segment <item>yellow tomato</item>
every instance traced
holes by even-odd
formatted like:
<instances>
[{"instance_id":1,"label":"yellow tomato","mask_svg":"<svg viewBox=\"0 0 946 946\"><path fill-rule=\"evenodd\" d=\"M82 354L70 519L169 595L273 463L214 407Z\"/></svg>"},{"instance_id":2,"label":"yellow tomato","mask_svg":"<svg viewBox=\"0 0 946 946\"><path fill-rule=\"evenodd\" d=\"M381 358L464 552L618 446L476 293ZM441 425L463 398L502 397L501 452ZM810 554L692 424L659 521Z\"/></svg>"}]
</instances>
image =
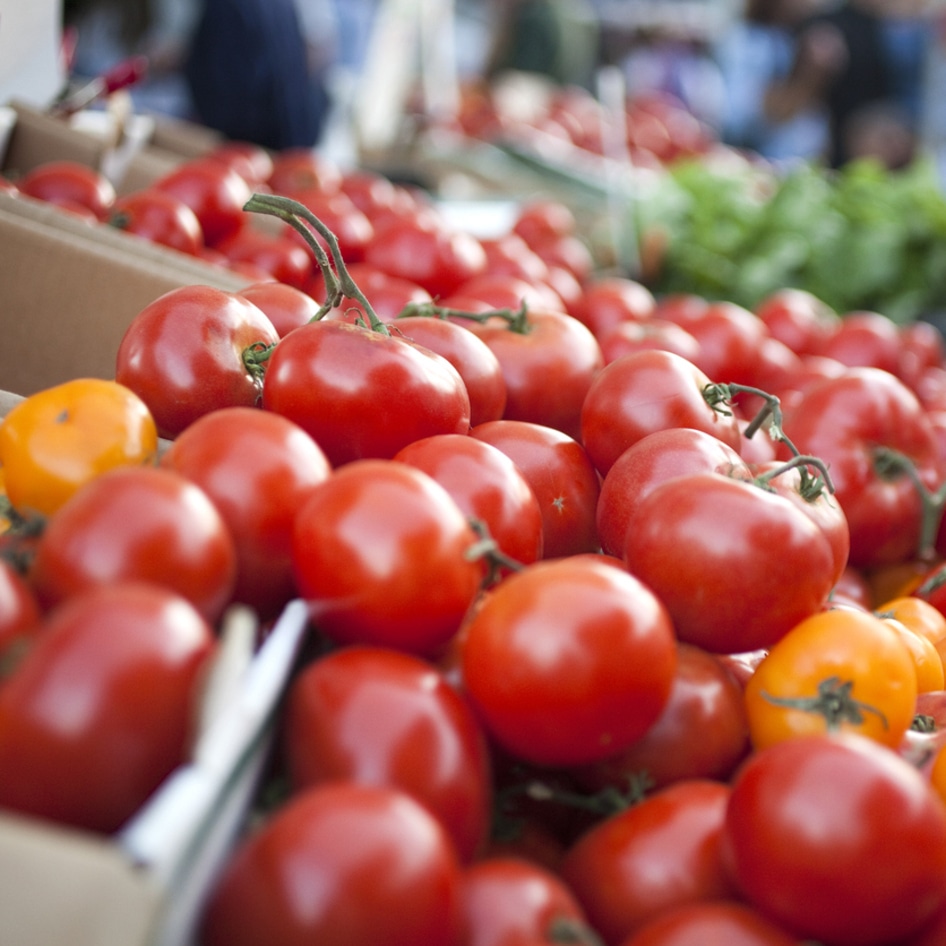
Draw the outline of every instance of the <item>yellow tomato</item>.
<instances>
[{"instance_id":1,"label":"yellow tomato","mask_svg":"<svg viewBox=\"0 0 946 946\"><path fill-rule=\"evenodd\" d=\"M745 695L751 740L756 750L789 738L835 731L859 733L895 749L913 720L918 690L917 675L913 658L902 640L884 621L869 612L843 608L817 613L798 624L770 649L746 684Z\"/></svg>"},{"instance_id":2,"label":"yellow tomato","mask_svg":"<svg viewBox=\"0 0 946 946\"><path fill-rule=\"evenodd\" d=\"M931 641L902 622L892 617L881 618L901 640L910 654L917 676L918 693L932 692L942 690L946 681L943 664L939 654Z\"/></svg>"},{"instance_id":3,"label":"yellow tomato","mask_svg":"<svg viewBox=\"0 0 946 946\"><path fill-rule=\"evenodd\" d=\"M0 460L5 472L6 493L13 508L25 513L52 514L82 485L109 469L118 466L153 462L157 454L158 440L155 422L143 401L127 387L106 379L76 379L30 395L11 409L0 426Z\"/></svg>"}]
</instances>

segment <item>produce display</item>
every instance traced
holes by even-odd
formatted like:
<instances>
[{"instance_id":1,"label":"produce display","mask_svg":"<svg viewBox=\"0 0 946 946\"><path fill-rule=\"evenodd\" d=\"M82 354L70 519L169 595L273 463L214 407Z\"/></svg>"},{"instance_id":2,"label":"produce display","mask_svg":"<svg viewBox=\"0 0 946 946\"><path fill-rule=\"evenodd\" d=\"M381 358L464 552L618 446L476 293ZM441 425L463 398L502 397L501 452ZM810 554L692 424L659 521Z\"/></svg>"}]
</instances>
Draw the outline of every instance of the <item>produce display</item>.
<instances>
[{"instance_id":1,"label":"produce display","mask_svg":"<svg viewBox=\"0 0 946 946\"><path fill-rule=\"evenodd\" d=\"M318 154L227 144L122 197L65 161L7 185L10 192L240 273L246 286L230 291L196 283L162 294L129 320L109 379L76 379L21 399L0 422L4 526L0 542L0 810L110 838L189 756L201 693L223 646L219 629L234 607L251 609L260 646L288 605L305 602L308 635L276 716L274 748L244 826L200 908L195 945L492 946L549 943L632 946L708 943L932 946L946 938L946 346L936 327L915 317L940 304L940 213L921 170L894 180L863 166L833 181L806 170L772 183L746 162L721 168L692 124L687 154L666 152L647 227L664 226L666 241L654 280L602 269L571 207L549 195L522 203L507 232L484 238L451 223L428 194L368 170L344 171Z\"/></svg>"}]
</instances>

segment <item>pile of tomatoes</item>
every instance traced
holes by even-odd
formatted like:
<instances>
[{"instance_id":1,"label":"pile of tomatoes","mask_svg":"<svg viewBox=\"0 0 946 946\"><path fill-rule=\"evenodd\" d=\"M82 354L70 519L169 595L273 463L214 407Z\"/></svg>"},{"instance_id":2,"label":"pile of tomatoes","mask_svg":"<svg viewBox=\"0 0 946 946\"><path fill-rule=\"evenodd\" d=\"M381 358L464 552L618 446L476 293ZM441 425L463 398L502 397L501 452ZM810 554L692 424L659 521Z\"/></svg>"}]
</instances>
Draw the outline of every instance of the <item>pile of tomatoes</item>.
<instances>
[{"instance_id":1,"label":"pile of tomatoes","mask_svg":"<svg viewBox=\"0 0 946 946\"><path fill-rule=\"evenodd\" d=\"M306 655L287 686L264 796L205 905L202 946L279 943L481 946L567 942L635 946L723 942L748 946L931 946L946 937L946 681L946 525L946 352L930 325L895 326L878 312L834 313L809 294L786 288L753 310L689 295L656 298L641 282L596 271L568 209L548 199L524 205L511 231L491 240L456 231L421 194L367 172L343 172L308 153L267 156L236 144L159 182L200 217L203 251L241 258L250 285L236 293L194 285L158 297L128 325L111 380L79 379L22 400L0 425L0 456L8 505L0 579L0 806L94 831L115 832L186 756L221 623L234 603L254 609L262 637L290 599L306 600L312 624ZM306 261L296 276L276 265L275 241ZM215 186L236 174L231 211Z\"/></svg>"}]
</instances>

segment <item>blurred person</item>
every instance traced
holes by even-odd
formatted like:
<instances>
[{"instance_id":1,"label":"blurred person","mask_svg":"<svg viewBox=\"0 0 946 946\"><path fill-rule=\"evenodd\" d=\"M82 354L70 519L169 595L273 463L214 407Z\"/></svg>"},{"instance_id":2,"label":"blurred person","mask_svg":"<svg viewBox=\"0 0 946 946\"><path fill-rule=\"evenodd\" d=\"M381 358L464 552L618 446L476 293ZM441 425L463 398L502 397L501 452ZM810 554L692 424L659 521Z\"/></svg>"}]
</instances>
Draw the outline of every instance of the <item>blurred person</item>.
<instances>
[{"instance_id":1,"label":"blurred person","mask_svg":"<svg viewBox=\"0 0 946 946\"><path fill-rule=\"evenodd\" d=\"M203 0L184 65L197 120L229 138L252 142L277 151L291 147L314 147L319 141L330 103L323 73L310 69L310 52L301 24L297 0Z\"/></svg>"},{"instance_id":2,"label":"blurred person","mask_svg":"<svg viewBox=\"0 0 946 946\"><path fill-rule=\"evenodd\" d=\"M720 67L724 89L724 100L719 127L720 138L729 145L754 152L769 160L782 163L797 160L820 160L826 150L828 138L827 113L822 103L815 98L786 117L774 118L766 110L766 93L771 84L788 76L794 57L794 29L815 10L819 0L748 0L742 15L731 24L715 45L714 56Z\"/></svg>"},{"instance_id":3,"label":"blurred person","mask_svg":"<svg viewBox=\"0 0 946 946\"><path fill-rule=\"evenodd\" d=\"M790 73L770 85L766 95L766 113L772 121L788 120L805 109L821 105L826 109L829 133L825 160L830 167L839 168L854 158L868 156L872 145L897 130L898 137L909 141L906 162L912 159L913 145L910 119L897 99L895 79L881 13L882 0L851 0L832 6L807 18L799 25L796 35L795 55ZM902 167L902 144L895 149L875 151L873 156L882 161L896 160Z\"/></svg>"}]
</instances>

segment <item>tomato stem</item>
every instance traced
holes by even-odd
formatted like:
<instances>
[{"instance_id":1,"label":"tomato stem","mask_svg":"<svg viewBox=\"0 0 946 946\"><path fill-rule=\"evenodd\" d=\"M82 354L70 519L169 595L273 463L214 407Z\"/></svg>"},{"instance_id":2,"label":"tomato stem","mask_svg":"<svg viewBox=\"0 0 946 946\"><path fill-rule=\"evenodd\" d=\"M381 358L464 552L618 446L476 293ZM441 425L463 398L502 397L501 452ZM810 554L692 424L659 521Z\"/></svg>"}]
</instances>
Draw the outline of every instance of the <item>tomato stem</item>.
<instances>
[{"instance_id":1,"label":"tomato stem","mask_svg":"<svg viewBox=\"0 0 946 946\"><path fill-rule=\"evenodd\" d=\"M824 718L828 732L837 732L845 722L857 727L865 722L865 713L872 713L880 719L884 728L889 728L886 717L879 709L852 698L853 680L842 681L838 676L832 676L820 682L817 687L817 697L777 697L762 690L761 696L774 705L802 711L820 714Z\"/></svg>"},{"instance_id":2,"label":"tomato stem","mask_svg":"<svg viewBox=\"0 0 946 946\"><path fill-rule=\"evenodd\" d=\"M551 920L547 932L548 941L552 944L573 944L573 946L604 946L604 942L588 924L570 917L562 916L556 916Z\"/></svg>"},{"instance_id":3,"label":"tomato stem","mask_svg":"<svg viewBox=\"0 0 946 946\"><path fill-rule=\"evenodd\" d=\"M477 519L469 519L471 527L478 537L478 541L466 549L465 557L469 562L480 559L484 560L487 566L487 574L483 585L488 588L497 582L503 570L520 571L524 568L523 564L502 552L497 543L490 534L488 528L485 523Z\"/></svg>"},{"instance_id":4,"label":"tomato stem","mask_svg":"<svg viewBox=\"0 0 946 946\"><path fill-rule=\"evenodd\" d=\"M784 463L757 476L755 482L764 487L774 478L793 469L799 469L801 478L798 489L799 494L808 502L814 502L822 495L825 489L834 494L835 489L826 464L823 460L814 456L797 454ZM809 466L813 466L818 470L819 476L812 476Z\"/></svg>"},{"instance_id":5,"label":"tomato stem","mask_svg":"<svg viewBox=\"0 0 946 946\"><path fill-rule=\"evenodd\" d=\"M303 238L313 253L322 273L326 290L326 301L311 321L319 321L327 311L338 306L343 298L353 299L361 305L367 317L370 329L389 336L389 331L348 271L335 234L305 205L293 199L280 195L254 193L244 206L244 210L276 216L292 226ZM322 246L313 234L313 230L325 240L331 255L331 261Z\"/></svg>"},{"instance_id":6,"label":"tomato stem","mask_svg":"<svg viewBox=\"0 0 946 946\"><path fill-rule=\"evenodd\" d=\"M453 318L461 318L483 324L494 318L505 320L509 329L519 334L527 334L531 329L527 316L527 306L524 300L518 311L507 308L490 310L483 312L477 312L441 306L432 302L410 302L398 313L397 318L403 318L415 316L433 317L442 319Z\"/></svg>"},{"instance_id":7,"label":"tomato stem","mask_svg":"<svg viewBox=\"0 0 946 946\"><path fill-rule=\"evenodd\" d=\"M936 558L936 542L943 516L946 511L946 483L935 491L930 490L921 478L913 460L901 452L891 447L883 446L876 448L873 453L874 467L878 475L884 480L892 480L903 474L910 479L919 498L921 506L920 530L916 555L920 561L929 561Z\"/></svg>"}]
</instances>

